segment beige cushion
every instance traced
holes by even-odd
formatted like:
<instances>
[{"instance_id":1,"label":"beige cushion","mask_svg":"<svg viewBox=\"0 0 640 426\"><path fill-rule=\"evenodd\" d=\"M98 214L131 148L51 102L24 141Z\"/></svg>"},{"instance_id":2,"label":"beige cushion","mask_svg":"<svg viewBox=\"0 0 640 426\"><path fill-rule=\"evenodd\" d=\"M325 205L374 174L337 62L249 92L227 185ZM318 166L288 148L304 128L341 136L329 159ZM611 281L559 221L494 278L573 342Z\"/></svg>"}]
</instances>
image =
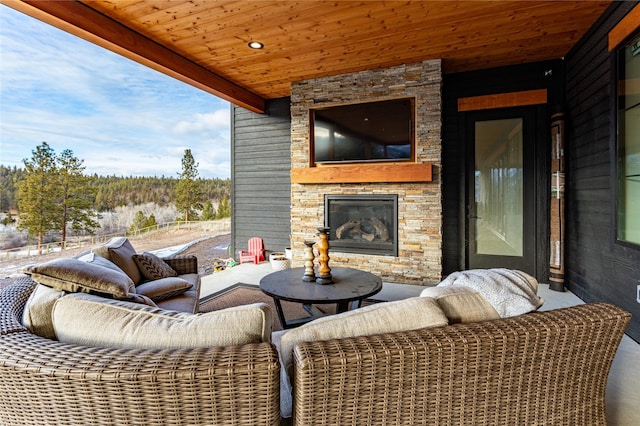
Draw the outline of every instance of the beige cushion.
<instances>
[{"instance_id":1,"label":"beige cushion","mask_svg":"<svg viewBox=\"0 0 640 426\"><path fill-rule=\"evenodd\" d=\"M336 339L402 331L431 327L443 326L448 324L447 318L434 299L414 297L398 301L379 303L340 314L327 316L310 322L294 329L290 330L282 336L281 344L283 361L286 368L291 367L293 347L301 342Z\"/></svg>"},{"instance_id":2,"label":"beige cushion","mask_svg":"<svg viewBox=\"0 0 640 426\"><path fill-rule=\"evenodd\" d=\"M51 315L54 304L56 300L65 295L63 291L57 290L53 288L38 284L27 301L23 314L23 324L30 332L39 336L51 339L55 339L55 334Z\"/></svg>"},{"instance_id":3,"label":"beige cushion","mask_svg":"<svg viewBox=\"0 0 640 426\"><path fill-rule=\"evenodd\" d=\"M459 323L466 323L497 319L500 318L499 314L483 295L467 287L460 286L454 287L429 287L423 290L420 295L422 297L427 297L435 299L448 318L450 324Z\"/></svg>"},{"instance_id":4,"label":"beige cushion","mask_svg":"<svg viewBox=\"0 0 640 426\"><path fill-rule=\"evenodd\" d=\"M167 298L174 297L185 292L194 285L184 279L177 277L168 277L166 278L158 279L140 284L136 288L137 293L148 297L155 302L167 299Z\"/></svg>"},{"instance_id":5,"label":"beige cushion","mask_svg":"<svg viewBox=\"0 0 640 426\"><path fill-rule=\"evenodd\" d=\"M163 260L154 254L146 252L142 254L134 254L133 258L140 272L148 280L157 280L168 277L174 277L178 275L176 271Z\"/></svg>"},{"instance_id":6,"label":"beige cushion","mask_svg":"<svg viewBox=\"0 0 640 426\"><path fill-rule=\"evenodd\" d=\"M57 300L53 309L53 323L56 336L61 342L87 346L140 349L179 349L236 345L270 341L273 320L270 308L264 303L246 305L200 314L191 314L165 310L132 303L108 299L86 294L70 294Z\"/></svg>"},{"instance_id":7,"label":"beige cushion","mask_svg":"<svg viewBox=\"0 0 640 426\"><path fill-rule=\"evenodd\" d=\"M426 298L415 297L398 301L380 303L339 314L325 317L312 321L297 328L289 330L282 335L280 342L280 353L284 374L290 376L293 362L293 348L301 342L337 339L419 329L427 327L435 327L448 325L447 319L435 300ZM291 407L286 406L287 396L290 381L287 376L280 381L283 385L281 400L281 412L284 417L289 417L291 413Z\"/></svg>"},{"instance_id":8,"label":"beige cushion","mask_svg":"<svg viewBox=\"0 0 640 426\"><path fill-rule=\"evenodd\" d=\"M126 237L114 237L102 246L94 248L92 251L102 257L106 258L114 263L128 275L136 285L142 281L142 275L133 257L136 253L134 248Z\"/></svg>"},{"instance_id":9,"label":"beige cushion","mask_svg":"<svg viewBox=\"0 0 640 426\"><path fill-rule=\"evenodd\" d=\"M24 272L30 275L33 280L39 283L62 291L73 292L94 292L122 299L128 297L129 293L135 293L135 287L131 279L123 272L106 267L93 262L86 262L72 258L60 258L41 264L27 267Z\"/></svg>"}]
</instances>

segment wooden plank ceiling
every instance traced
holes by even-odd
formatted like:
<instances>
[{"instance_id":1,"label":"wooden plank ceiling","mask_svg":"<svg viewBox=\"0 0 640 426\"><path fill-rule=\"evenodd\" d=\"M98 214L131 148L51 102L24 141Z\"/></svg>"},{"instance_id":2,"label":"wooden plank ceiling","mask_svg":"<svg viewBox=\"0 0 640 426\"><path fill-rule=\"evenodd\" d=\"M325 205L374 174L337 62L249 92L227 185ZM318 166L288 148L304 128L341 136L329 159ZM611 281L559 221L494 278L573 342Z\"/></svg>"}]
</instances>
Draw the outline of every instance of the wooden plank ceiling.
<instances>
[{"instance_id":1,"label":"wooden plank ceiling","mask_svg":"<svg viewBox=\"0 0 640 426\"><path fill-rule=\"evenodd\" d=\"M563 57L605 10L611 1L293 1L131 0L83 0L79 2L26 1L19 4L3 1L10 6L223 97L255 111L261 111L265 99L289 96L290 82L432 59L442 58L445 74L559 58ZM246 44L257 40L265 45L262 50L251 50Z\"/></svg>"}]
</instances>

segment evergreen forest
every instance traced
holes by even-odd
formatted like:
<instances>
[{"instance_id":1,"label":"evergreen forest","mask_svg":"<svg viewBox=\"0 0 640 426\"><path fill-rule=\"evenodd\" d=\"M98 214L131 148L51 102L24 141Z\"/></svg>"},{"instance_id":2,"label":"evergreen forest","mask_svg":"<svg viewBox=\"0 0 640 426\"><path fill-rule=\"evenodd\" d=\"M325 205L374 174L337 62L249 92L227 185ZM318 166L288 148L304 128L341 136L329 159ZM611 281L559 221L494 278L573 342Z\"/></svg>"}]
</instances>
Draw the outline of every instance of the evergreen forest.
<instances>
[{"instance_id":1,"label":"evergreen forest","mask_svg":"<svg viewBox=\"0 0 640 426\"><path fill-rule=\"evenodd\" d=\"M46 141L32 150L32 158L23 160L24 168L0 166L0 215L2 228L1 247L19 247L29 240L36 241L40 252L46 242L59 241L64 247L68 236L105 234L111 232L145 232L163 224L175 221L206 221L230 217L230 179L205 179L198 176L198 165L189 148L185 150L182 160L182 171L177 178L157 177L128 177L89 175L85 174L84 160L75 157L72 150L66 149L57 154Z\"/></svg>"},{"instance_id":2,"label":"evergreen forest","mask_svg":"<svg viewBox=\"0 0 640 426\"><path fill-rule=\"evenodd\" d=\"M94 210L98 212L107 212L114 211L117 207L153 203L162 206L167 206L175 203L177 186L179 182L179 178L165 177L133 177L101 176L93 174L89 176L89 183L95 190ZM0 212L11 212L16 213L18 209L17 192L17 183L25 179L25 169L16 167L8 167L0 165ZM204 200L210 200L215 203L219 202L225 198L230 198L230 179L209 179L199 178L199 187L204 196Z\"/></svg>"}]
</instances>

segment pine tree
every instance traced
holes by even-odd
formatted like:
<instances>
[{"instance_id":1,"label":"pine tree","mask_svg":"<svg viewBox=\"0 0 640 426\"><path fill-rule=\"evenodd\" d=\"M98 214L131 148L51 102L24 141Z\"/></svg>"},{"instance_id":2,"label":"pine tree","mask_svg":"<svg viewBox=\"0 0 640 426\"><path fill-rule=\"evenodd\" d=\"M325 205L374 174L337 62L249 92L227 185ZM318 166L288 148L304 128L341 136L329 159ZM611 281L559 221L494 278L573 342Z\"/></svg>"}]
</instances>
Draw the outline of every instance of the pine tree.
<instances>
[{"instance_id":1,"label":"pine tree","mask_svg":"<svg viewBox=\"0 0 640 426\"><path fill-rule=\"evenodd\" d=\"M178 177L136 177L100 176L96 174L86 176L92 191L96 191L95 198L92 208L95 212L113 212L117 207L131 204L132 199L139 205L151 202L157 203L163 206L175 204L176 189L179 181ZM11 210L14 215L18 208L17 184L24 179L25 169L17 166L7 167L0 165L0 211L5 213ZM198 178L199 188L203 195L202 200L211 200L214 207L226 196L230 196L230 179L206 179ZM132 192L138 194L132 198ZM89 198L93 199L93 195L89 194ZM170 219L175 220L176 216ZM189 216L192 221L193 216Z\"/></svg>"},{"instance_id":2,"label":"pine tree","mask_svg":"<svg viewBox=\"0 0 640 426\"><path fill-rule=\"evenodd\" d=\"M142 211L138 210L135 214L131 226L130 224L129 232L134 233L135 233L141 230L147 226L147 222L148 220Z\"/></svg>"},{"instance_id":3,"label":"pine tree","mask_svg":"<svg viewBox=\"0 0 640 426\"><path fill-rule=\"evenodd\" d=\"M216 218L216 214L214 210L212 202L209 200L207 200L204 205L201 215L202 220L207 221L213 220Z\"/></svg>"},{"instance_id":4,"label":"pine tree","mask_svg":"<svg viewBox=\"0 0 640 426\"><path fill-rule=\"evenodd\" d=\"M153 227L157 226L157 222L154 214L152 213L151 213L146 222L146 227L150 229Z\"/></svg>"},{"instance_id":5,"label":"pine tree","mask_svg":"<svg viewBox=\"0 0 640 426\"><path fill-rule=\"evenodd\" d=\"M179 180L176 189L176 197L175 204L178 211L183 213L183 219L186 221L197 219L197 215L196 210L201 210L203 207L202 203L204 198L201 188L201 183L198 177L198 163L195 162L190 149L186 149L182 159L182 171L179 175Z\"/></svg>"},{"instance_id":6,"label":"pine tree","mask_svg":"<svg viewBox=\"0 0 640 426\"><path fill-rule=\"evenodd\" d=\"M41 253L45 234L57 228L59 221L60 208L57 202L60 198L61 193L58 178L55 151L44 141L32 153L32 158L23 160L26 169L24 179L17 184L18 192L18 205L20 212L19 228L25 230L31 235L37 236L39 253Z\"/></svg>"},{"instance_id":7,"label":"pine tree","mask_svg":"<svg viewBox=\"0 0 640 426\"><path fill-rule=\"evenodd\" d=\"M100 225L97 221L92 218L92 207L95 199L96 189L90 185L90 178L83 174L85 168L83 165L84 160L79 159L73 155L73 151L66 149L57 157L61 197L59 201L61 212L60 221L59 225L61 230L61 241L63 248L66 241L67 226L70 224L73 230L78 231L82 230L93 234Z\"/></svg>"},{"instance_id":8,"label":"pine tree","mask_svg":"<svg viewBox=\"0 0 640 426\"><path fill-rule=\"evenodd\" d=\"M221 219L226 218L231 216L231 209L228 197L225 195L223 199L219 203L216 215L216 219Z\"/></svg>"}]
</instances>

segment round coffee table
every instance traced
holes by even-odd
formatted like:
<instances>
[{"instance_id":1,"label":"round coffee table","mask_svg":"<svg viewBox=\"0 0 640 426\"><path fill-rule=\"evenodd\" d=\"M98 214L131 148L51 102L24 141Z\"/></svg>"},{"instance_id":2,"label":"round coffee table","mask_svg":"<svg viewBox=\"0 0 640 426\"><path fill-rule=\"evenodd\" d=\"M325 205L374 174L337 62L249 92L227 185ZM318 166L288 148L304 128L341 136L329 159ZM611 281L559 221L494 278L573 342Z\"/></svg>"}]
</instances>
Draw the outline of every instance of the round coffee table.
<instances>
[{"instance_id":1,"label":"round coffee table","mask_svg":"<svg viewBox=\"0 0 640 426\"><path fill-rule=\"evenodd\" d=\"M310 321L318 317L326 315L312 305L317 304L337 304L336 312L340 313L349 310L349 305L353 309L359 307L362 300L379 292L382 288L382 280L377 276L371 273L351 268L336 267L331 269L331 274L333 278L333 283L323 285L312 282L304 282L302 278L304 273L304 268L295 268L275 272L267 275L260 280L260 289L266 294L272 297L276 306L277 313L283 328L288 329ZM293 302L302 303L305 309L311 316L303 318L290 320L285 319L281 304L282 300Z\"/></svg>"}]
</instances>

